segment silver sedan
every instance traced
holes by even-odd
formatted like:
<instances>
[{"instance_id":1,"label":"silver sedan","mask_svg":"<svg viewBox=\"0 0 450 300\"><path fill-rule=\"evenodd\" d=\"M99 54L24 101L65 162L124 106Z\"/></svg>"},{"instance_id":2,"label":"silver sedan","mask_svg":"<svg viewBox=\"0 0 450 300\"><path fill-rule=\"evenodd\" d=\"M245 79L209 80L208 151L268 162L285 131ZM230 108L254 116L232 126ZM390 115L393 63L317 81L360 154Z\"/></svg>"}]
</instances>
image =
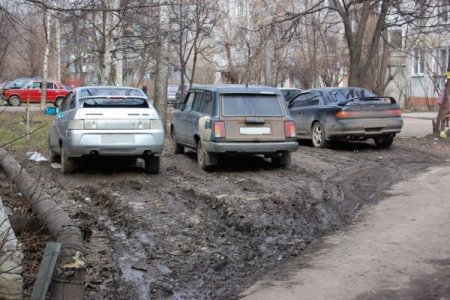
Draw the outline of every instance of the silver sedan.
<instances>
[{"instance_id":1,"label":"silver sedan","mask_svg":"<svg viewBox=\"0 0 450 300\"><path fill-rule=\"evenodd\" d=\"M112 157L143 158L145 162L145 172L153 174L158 173L160 168L160 158L164 145L164 131L159 115L148 100L147 96L140 89L134 88L107 86L78 87L68 94L59 110L53 107L48 107L45 114L56 115L49 133L49 149L52 163L60 160L63 174L72 173L75 169L77 160L87 157L107 156Z\"/></svg>"}]
</instances>

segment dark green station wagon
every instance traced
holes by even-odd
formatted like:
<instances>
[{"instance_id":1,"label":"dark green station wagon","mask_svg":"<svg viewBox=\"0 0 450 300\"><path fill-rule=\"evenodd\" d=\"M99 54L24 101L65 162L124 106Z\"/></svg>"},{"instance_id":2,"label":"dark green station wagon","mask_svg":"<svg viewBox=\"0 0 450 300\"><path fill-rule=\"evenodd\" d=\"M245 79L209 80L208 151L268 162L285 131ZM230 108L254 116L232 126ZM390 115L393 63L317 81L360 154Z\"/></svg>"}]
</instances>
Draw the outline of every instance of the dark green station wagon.
<instances>
[{"instance_id":1,"label":"dark green station wagon","mask_svg":"<svg viewBox=\"0 0 450 300\"><path fill-rule=\"evenodd\" d=\"M295 124L290 117L280 91L274 88L262 86L224 85L215 85L211 86L196 86L190 89L181 105L174 111L171 126L171 134L174 154L183 153L186 146L197 151L198 164L202 169L207 170L218 163L217 158L222 155L233 155L256 154L263 155L271 159L272 164L279 166L285 166L290 164L292 151L296 151L298 147L296 136Z\"/></svg>"}]
</instances>

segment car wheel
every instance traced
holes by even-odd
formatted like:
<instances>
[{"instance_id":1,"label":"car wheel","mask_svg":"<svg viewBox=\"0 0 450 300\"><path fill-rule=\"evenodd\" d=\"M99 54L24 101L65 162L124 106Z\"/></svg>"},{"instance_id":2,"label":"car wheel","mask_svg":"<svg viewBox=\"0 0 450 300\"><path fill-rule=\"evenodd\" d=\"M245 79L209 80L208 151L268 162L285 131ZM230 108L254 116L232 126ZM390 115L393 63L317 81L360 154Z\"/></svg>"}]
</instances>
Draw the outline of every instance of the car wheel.
<instances>
[{"instance_id":1,"label":"car wheel","mask_svg":"<svg viewBox=\"0 0 450 300\"><path fill-rule=\"evenodd\" d=\"M8 101L10 106L19 106L21 102L20 103L20 98L18 96L14 95L15 96L11 96L9 99L9 101Z\"/></svg>"},{"instance_id":2,"label":"car wheel","mask_svg":"<svg viewBox=\"0 0 450 300\"><path fill-rule=\"evenodd\" d=\"M144 159L145 163L145 173L150 174L158 174L160 170L160 158L161 157L152 155L150 156L149 156Z\"/></svg>"},{"instance_id":3,"label":"car wheel","mask_svg":"<svg viewBox=\"0 0 450 300\"><path fill-rule=\"evenodd\" d=\"M216 157L212 154L209 153L204 150L201 140L199 140L197 144L197 156L198 164L202 170L209 171L212 167L214 165L208 162L214 161L215 162L216 161Z\"/></svg>"},{"instance_id":4,"label":"car wheel","mask_svg":"<svg viewBox=\"0 0 450 300\"><path fill-rule=\"evenodd\" d=\"M50 143L50 139L49 138L48 145L49 151L50 163L55 163L60 162L60 156L54 152Z\"/></svg>"},{"instance_id":5,"label":"car wheel","mask_svg":"<svg viewBox=\"0 0 450 300\"><path fill-rule=\"evenodd\" d=\"M171 132L172 146L172 153L175 154L180 154L184 153L184 146L180 145L177 141L175 133L175 132L174 128Z\"/></svg>"},{"instance_id":6,"label":"car wheel","mask_svg":"<svg viewBox=\"0 0 450 300\"><path fill-rule=\"evenodd\" d=\"M271 162L273 166L280 167L285 167L291 164L291 154L290 152L286 152L279 156L272 156L271 158Z\"/></svg>"},{"instance_id":7,"label":"car wheel","mask_svg":"<svg viewBox=\"0 0 450 300\"><path fill-rule=\"evenodd\" d=\"M55 100L54 105L56 107L61 107L62 103L64 99L65 98L59 97Z\"/></svg>"},{"instance_id":8,"label":"car wheel","mask_svg":"<svg viewBox=\"0 0 450 300\"><path fill-rule=\"evenodd\" d=\"M70 174L74 172L75 168L75 166L73 158L70 158L68 157L64 146L62 144L61 149L61 162L62 174Z\"/></svg>"},{"instance_id":9,"label":"car wheel","mask_svg":"<svg viewBox=\"0 0 450 300\"><path fill-rule=\"evenodd\" d=\"M317 122L313 124L312 131L312 143L314 147L319 148L325 148L329 146L329 141L326 140L325 135L325 131L321 123L319 122Z\"/></svg>"},{"instance_id":10,"label":"car wheel","mask_svg":"<svg viewBox=\"0 0 450 300\"><path fill-rule=\"evenodd\" d=\"M376 137L374 139L375 145L379 148L387 148L391 146L394 140L394 136L392 135L384 135L386 136L382 136Z\"/></svg>"}]
</instances>

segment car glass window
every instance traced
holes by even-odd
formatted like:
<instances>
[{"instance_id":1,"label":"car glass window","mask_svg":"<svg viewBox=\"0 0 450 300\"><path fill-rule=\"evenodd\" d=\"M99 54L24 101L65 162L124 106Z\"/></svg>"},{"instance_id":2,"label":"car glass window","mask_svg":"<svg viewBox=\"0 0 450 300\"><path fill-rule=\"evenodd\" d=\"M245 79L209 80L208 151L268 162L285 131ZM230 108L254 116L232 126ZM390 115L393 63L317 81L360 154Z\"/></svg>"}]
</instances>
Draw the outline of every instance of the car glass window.
<instances>
[{"instance_id":1,"label":"car glass window","mask_svg":"<svg viewBox=\"0 0 450 300\"><path fill-rule=\"evenodd\" d=\"M305 101L305 106L310 106L319 105L320 101L319 97L315 96L317 97L311 98Z\"/></svg>"},{"instance_id":2,"label":"car glass window","mask_svg":"<svg viewBox=\"0 0 450 300\"><path fill-rule=\"evenodd\" d=\"M144 92L140 89L136 88L127 88L115 87L111 88L105 87L87 87L80 90L80 98L90 97L95 96L128 96L147 97Z\"/></svg>"},{"instance_id":3,"label":"car glass window","mask_svg":"<svg viewBox=\"0 0 450 300\"><path fill-rule=\"evenodd\" d=\"M222 114L225 116L281 116L283 115L279 99L277 95L259 94L224 94L222 97Z\"/></svg>"},{"instance_id":4,"label":"car glass window","mask_svg":"<svg viewBox=\"0 0 450 300\"><path fill-rule=\"evenodd\" d=\"M41 82L34 82L31 84L31 88L34 89L40 89L42 84Z\"/></svg>"},{"instance_id":5,"label":"car glass window","mask_svg":"<svg viewBox=\"0 0 450 300\"><path fill-rule=\"evenodd\" d=\"M305 101L304 107L305 106L310 106L319 105L320 103L320 93L317 91L311 91L309 96Z\"/></svg>"},{"instance_id":6,"label":"car glass window","mask_svg":"<svg viewBox=\"0 0 450 300\"><path fill-rule=\"evenodd\" d=\"M68 107L69 102L70 102L73 97L73 93L69 93L65 98L61 106L60 111L66 111Z\"/></svg>"},{"instance_id":7,"label":"car glass window","mask_svg":"<svg viewBox=\"0 0 450 300\"><path fill-rule=\"evenodd\" d=\"M195 94L194 103L193 101L192 111L200 112L202 107L203 99L203 93L197 92Z\"/></svg>"},{"instance_id":8,"label":"car glass window","mask_svg":"<svg viewBox=\"0 0 450 300\"><path fill-rule=\"evenodd\" d=\"M370 91L365 89L355 88L349 88L347 89L341 89L333 91L330 94L333 102L339 102L349 100L347 99L366 97L372 97L376 96L375 94Z\"/></svg>"},{"instance_id":9,"label":"car glass window","mask_svg":"<svg viewBox=\"0 0 450 300\"><path fill-rule=\"evenodd\" d=\"M47 82L47 89L55 89L54 84L53 82Z\"/></svg>"},{"instance_id":10,"label":"car glass window","mask_svg":"<svg viewBox=\"0 0 450 300\"><path fill-rule=\"evenodd\" d=\"M204 95L204 103L203 107L202 112L209 115L212 115L213 104L212 97L212 93L210 92L206 92Z\"/></svg>"},{"instance_id":11,"label":"car glass window","mask_svg":"<svg viewBox=\"0 0 450 300\"><path fill-rule=\"evenodd\" d=\"M305 105L305 101L311 96L310 93L306 93L299 95L295 98L294 98L293 102L292 102L290 107L292 108L299 107L304 107Z\"/></svg>"},{"instance_id":12,"label":"car glass window","mask_svg":"<svg viewBox=\"0 0 450 300\"><path fill-rule=\"evenodd\" d=\"M138 108L149 108L148 101L144 98L140 98L115 96L107 97L99 96L95 96L97 97L92 97L83 99L82 104L82 108L106 108L104 107L113 108L117 107Z\"/></svg>"},{"instance_id":13,"label":"car glass window","mask_svg":"<svg viewBox=\"0 0 450 300\"><path fill-rule=\"evenodd\" d=\"M191 111L193 102L194 101L195 93L192 93L192 92L188 94L186 104L184 110L185 111Z\"/></svg>"},{"instance_id":14,"label":"car glass window","mask_svg":"<svg viewBox=\"0 0 450 300\"><path fill-rule=\"evenodd\" d=\"M67 108L67 110L70 110L75 108L75 98L73 97L72 96L69 100Z\"/></svg>"}]
</instances>

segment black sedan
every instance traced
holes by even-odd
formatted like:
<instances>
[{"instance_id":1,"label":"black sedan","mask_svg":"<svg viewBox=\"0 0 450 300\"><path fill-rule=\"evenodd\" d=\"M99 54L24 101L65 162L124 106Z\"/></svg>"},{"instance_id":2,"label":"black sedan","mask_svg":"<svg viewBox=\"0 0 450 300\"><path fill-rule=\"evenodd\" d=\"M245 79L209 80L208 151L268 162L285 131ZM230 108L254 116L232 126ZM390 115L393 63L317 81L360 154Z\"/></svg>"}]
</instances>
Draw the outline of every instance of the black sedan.
<instances>
[{"instance_id":1,"label":"black sedan","mask_svg":"<svg viewBox=\"0 0 450 300\"><path fill-rule=\"evenodd\" d=\"M313 147L324 148L329 146L330 141L339 139L364 141L372 138L377 146L381 148L387 148L392 144L396 134L400 132L404 122L401 116L401 111L395 100L390 97L380 97L366 89L351 87L334 87L332 88L320 88L307 90L302 92L290 101L288 106L292 117L295 121L298 138L312 139Z\"/></svg>"}]
</instances>

